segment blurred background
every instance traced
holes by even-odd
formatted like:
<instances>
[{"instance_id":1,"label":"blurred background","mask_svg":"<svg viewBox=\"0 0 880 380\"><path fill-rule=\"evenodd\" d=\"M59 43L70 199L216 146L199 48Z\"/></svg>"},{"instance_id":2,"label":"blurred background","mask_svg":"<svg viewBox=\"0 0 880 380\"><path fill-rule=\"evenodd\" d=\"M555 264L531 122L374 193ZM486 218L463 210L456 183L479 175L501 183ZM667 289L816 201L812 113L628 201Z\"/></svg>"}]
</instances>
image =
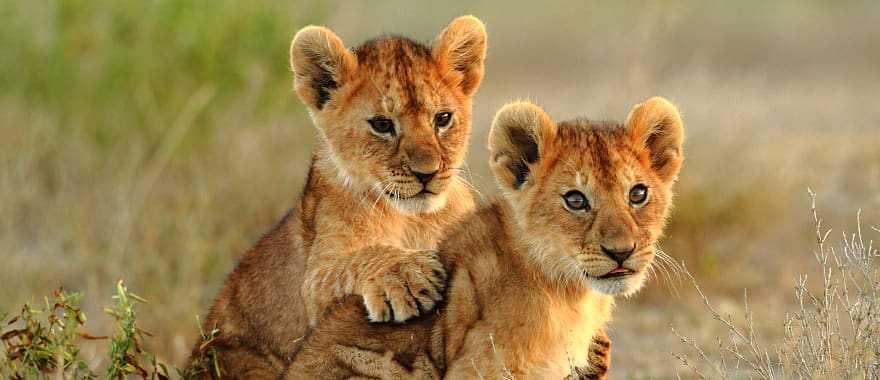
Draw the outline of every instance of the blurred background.
<instances>
[{"instance_id":1,"label":"blurred background","mask_svg":"<svg viewBox=\"0 0 880 380\"><path fill-rule=\"evenodd\" d=\"M147 343L167 362L181 365L197 335L196 316L203 313L238 257L292 206L302 187L316 131L292 90L287 54L291 37L307 24L326 24L351 46L386 32L428 42L456 15L473 14L485 21L490 37L485 79L476 97L469 163L470 177L485 197L497 192L486 163L486 134L493 112L510 99L531 99L559 120L578 116L622 120L634 104L658 94L680 105L688 137L685 163L677 189L676 209L662 247L670 256L685 262L719 310L735 314L746 287L763 339L779 337L786 305L793 303L793 282L800 272L816 276L811 260L815 240L807 186L818 192L818 207L835 237L855 230L858 209L865 235L880 240L880 234L868 227L880 225L880 6L874 1L600 2L428 2L232 1L0 0L0 187L0 312L15 312L23 302L38 302L58 286L85 292L86 327L96 335L109 334L109 319L101 313L119 277L150 303L140 308L141 325L156 336ZM690 285L670 275L653 280L638 296L620 302L612 326L613 378L668 378L684 371L669 351L683 349L669 326L708 343L719 333ZM105 343L84 347L99 367Z\"/></svg>"}]
</instances>

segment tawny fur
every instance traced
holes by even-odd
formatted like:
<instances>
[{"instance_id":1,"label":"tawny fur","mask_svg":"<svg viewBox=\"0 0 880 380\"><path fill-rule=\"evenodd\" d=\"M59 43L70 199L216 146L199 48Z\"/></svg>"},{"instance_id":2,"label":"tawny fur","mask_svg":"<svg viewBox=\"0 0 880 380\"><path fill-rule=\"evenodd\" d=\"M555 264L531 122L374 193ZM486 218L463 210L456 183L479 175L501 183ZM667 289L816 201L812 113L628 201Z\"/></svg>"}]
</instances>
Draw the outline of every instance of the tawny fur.
<instances>
[{"instance_id":1,"label":"tawny fur","mask_svg":"<svg viewBox=\"0 0 880 380\"><path fill-rule=\"evenodd\" d=\"M437 311L403 325L369 324L362 318L363 307L357 296L349 297L327 313L309 334L285 376L289 379L367 377L387 379L410 378L517 378L521 379L604 378L604 368L590 368L590 362L607 353L610 344L601 329L609 322L616 295L629 295L639 289L653 260L655 243L663 231L672 196L671 189L683 160L683 126L676 107L662 98L653 98L635 107L625 124L579 120L557 124L537 106L522 102L508 105L497 114L490 135L491 166L505 195L483 206L445 236L439 247L440 258L451 277L444 302ZM588 210L572 210L564 205L563 195L571 191L581 191L593 206ZM601 249L631 247L633 253L619 263ZM649 188L645 203L633 202L629 192L639 183ZM633 271L624 277L604 277L620 267Z\"/></svg>"},{"instance_id":2,"label":"tawny fur","mask_svg":"<svg viewBox=\"0 0 880 380\"><path fill-rule=\"evenodd\" d=\"M296 206L244 256L226 280L205 321L205 330L219 329L219 335L209 346L196 346L194 357L217 349L223 378L275 378L282 372L309 327L336 298L357 294L367 306L358 317L379 321L403 321L428 311L440 300L445 283L445 273L433 250L442 233L475 208L469 185L458 175L465 156L471 122L471 100L482 78L487 36L481 21L467 15L454 20L430 47L399 37L383 37L349 50L331 30L311 25L296 34L290 49L295 91L309 110L320 136L304 190ZM367 120L381 115L394 121L394 134L376 133ZM434 124L436 113L453 112L451 125L441 128ZM434 173L430 180L419 180L414 173Z\"/></svg>"}]
</instances>

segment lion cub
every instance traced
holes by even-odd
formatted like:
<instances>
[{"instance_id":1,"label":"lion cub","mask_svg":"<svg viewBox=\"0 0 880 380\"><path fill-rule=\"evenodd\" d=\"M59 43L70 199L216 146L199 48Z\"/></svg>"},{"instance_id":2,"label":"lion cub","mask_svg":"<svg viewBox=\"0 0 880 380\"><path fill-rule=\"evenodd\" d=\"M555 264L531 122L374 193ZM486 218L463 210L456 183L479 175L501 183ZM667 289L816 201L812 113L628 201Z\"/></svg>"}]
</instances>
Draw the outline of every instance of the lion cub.
<instances>
[{"instance_id":1,"label":"lion cub","mask_svg":"<svg viewBox=\"0 0 880 380\"><path fill-rule=\"evenodd\" d=\"M381 37L349 50L331 30L310 25L297 33L292 42L290 55L296 93L308 109L319 134L306 184L297 206L242 259L230 275L216 299L205 322L205 331L217 328L221 333L209 346L218 353L223 378L275 378L280 375L305 332L334 300L352 293L362 299L371 321L404 321L429 310L439 301L446 281L444 269L433 250L443 232L473 210L474 202L469 186L459 177L471 129L471 102L483 76L486 45L486 29L476 17L466 16L453 20L430 47L402 37ZM192 355L197 358L209 347L197 347Z\"/></svg>"},{"instance_id":2,"label":"lion cub","mask_svg":"<svg viewBox=\"0 0 880 380\"><path fill-rule=\"evenodd\" d=\"M604 378L604 368L590 368L590 342L609 320L616 295L629 295L640 289L654 258L654 245L661 234L671 202L672 188L683 159L683 125L676 107L662 98L653 98L635 107L624 124L582 120L555 123L542 109L526 101L507 105L495 117L490 134L491 165L504 196L484 206L446 235L439 247L440 258L451 277L444 305L436 312L401 326L364 323L361 302L352 296L326 315L308 337L287 372L286 378L343 378L362 375L379 378L518 378L523 379Z\"/></svg>"}]
</instances>

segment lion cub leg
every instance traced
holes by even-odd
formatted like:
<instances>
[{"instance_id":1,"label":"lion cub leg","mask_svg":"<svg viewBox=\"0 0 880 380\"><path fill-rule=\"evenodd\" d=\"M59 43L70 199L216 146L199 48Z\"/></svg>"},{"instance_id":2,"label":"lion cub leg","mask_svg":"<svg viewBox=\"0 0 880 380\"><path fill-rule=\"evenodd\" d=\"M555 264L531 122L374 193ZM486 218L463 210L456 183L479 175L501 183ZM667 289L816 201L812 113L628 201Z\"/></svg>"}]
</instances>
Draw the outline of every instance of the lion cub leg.
<instances>
[{"instance_id":1,"label":"lion cub leg","mask_svg":"<svg viewBox=\"0 0 880 380\"><path fill-rule=\"evenodd\" d=\"M373 322L403 322L428 312L442 299L442 292L446 285L446 273L437 256L436 250L414 250L380 245L367 247L349 254L341 255L337 252L320 252L309 258L307 274L302 290L312 327L320 316L334 303L348 295L361 295L369 320Z\"/></svg>"},{"instance_id":2,"label":"lion cub leg","mask_svg":"<svg viewBox=\"0 0 880 380\"><path fill-rule=\"evenodd\" d=\"M405 324L371 323L364 317L365 307L361 296L347 296L331 307L314 328L310 330L290 362L283 379L351 379L359 376L382 379L440 379L439 370L435 368L430 356L432 327L437 314L422 317Z\"/></svg>"},{"instance_id":3,"label":"lion cub leg","mask_svg":"<svg viewBox=\"0 0 880 380\"><path fill-rule=\"evenodd\" d=\"M333 349L336 359L341 361L361 375L384 380L407 380L440 379L439 372L427 355L423 353L418 355L412 365L412 370L406 369L394 359L394 352L388 350L383 354L376 352L348 346L338 345Z\"/></svg>"}]
</instances>

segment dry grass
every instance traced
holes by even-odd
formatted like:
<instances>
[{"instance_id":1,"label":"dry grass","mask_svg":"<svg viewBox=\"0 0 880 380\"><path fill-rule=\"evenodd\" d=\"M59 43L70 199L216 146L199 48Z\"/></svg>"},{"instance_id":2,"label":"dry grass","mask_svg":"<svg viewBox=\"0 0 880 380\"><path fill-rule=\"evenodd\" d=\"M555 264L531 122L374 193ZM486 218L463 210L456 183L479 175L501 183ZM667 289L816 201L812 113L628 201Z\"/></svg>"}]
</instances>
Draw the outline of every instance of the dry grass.
<instances>
[{"instance_id":1,"label":"dry grass","mask_svg":"<svg viewBox=\"0 0 880 380\"><path fill-rule=\"evenodd\" d=\"M709 300L706 294L689 272L685 272L704 304L709 316L722 326L726 336L715 336L715 346L707 346L672 329L673 333L690 349L688 353L674 352L673 355L699 378L754 378L767 379L806 378L877 379L880 375L880 255L870 239L866 240L859 217L855 233L848 235L844 232L839 250L827 242L832 230L824 225L816 208L815 194L811 192L816 248L812 253L820 274L820 281L809 281L808 275L802 274L795 283L792 307L788 309L782 325L784 334L781 339L774 342L760 336L756 324L768 325L773 323L756 321L755 313L749 304L748 293L744 293L741 319L720 312Z\"/></svg>"},{"instance_id":2,"label":"dry grass","mask_svg":"<svg viewBox=\"0 0 880 380\"><path fill-rule=\"evenodd\" d=\"M748 287L751 308L769 313L755 328L768 342L784 338L780 305L796 304L788 297L791 281L811 269L802 255L813 243L802 234L810 227L803 208L803 189L809 184L822 194L828 223L841 226L860 207L866 221L880 220L880 109L875 105L880 55L875 36L880 35L880 6L871 2L679 2L642 4L565 2L551 8L531 3L459 2L415 5L402 1L368 3L193 1L118 2L114 1L0 1L0 14L9 15L0 29L0 199L0 258L8 270L0 272L0 316L61 286L86 294L79 308L91 317L84 328L98 335L114 335L115 320L101 312L120 278L151 303L138 315L142 327L156 335L143 344L164 363L181 365L199 334L196 323L238 256L278 219L299 194L314 136L312 125L292 94L286 56L290 36L305 23L326 23L352 44L386 31L428 40L453 16L473 12L485 21L491 37L486 76L475 103L475 130L469 161L473 182L483 194L495 194L483 147L492 113L510 99L532 98L559 119L579 115L621 119L631 105L655 94L674 99L683 111L689 140L674 215L662 248L677 260L684 260L722 314L735 309L744 287ZM706 322L698 295L684 286L677 296L656 281L636 298L620 304L612 332L615 376L670 378L682 369L666 352L677 339L666 328L671 322L703 345L719 334L719 327ZM93 368L107 368L107 342L84 343L79 354Z\"/></svg>"}]
</instances>

